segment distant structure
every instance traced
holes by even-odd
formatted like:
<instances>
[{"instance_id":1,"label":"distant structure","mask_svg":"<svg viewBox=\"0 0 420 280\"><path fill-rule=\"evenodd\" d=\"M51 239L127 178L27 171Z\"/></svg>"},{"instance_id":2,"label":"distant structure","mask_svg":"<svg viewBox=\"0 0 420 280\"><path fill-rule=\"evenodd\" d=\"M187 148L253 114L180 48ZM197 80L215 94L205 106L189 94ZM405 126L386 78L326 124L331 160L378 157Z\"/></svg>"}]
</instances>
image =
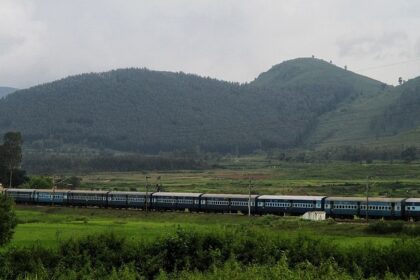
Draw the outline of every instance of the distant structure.
<instances>
[{"instance_id":1,"label":"distant structure","mask_svg":"<svg viewBox=\"0 0 420 280\"><path fill-rule=\"evenodd\" d=\"M332 64L332 60L330 60L329 63Z\"/></svg>"},{"instance_id":2,"label":"distant structure","mask_svg":"<svg viewBox=\"0 0 420 280\"><path fill-rule=\"evenodd\" d=\"M345 65L344 68L344 70L348 71L347 70L347 65Z\"/></svg>"},{"instance_id":3,"label":"distant structure","mask_svg":"<svg viewBox=\"0 0 420 280\"><path fill-rule=\"evenodd\" d=\"M315 58L314 54L313 56L312 54L312 58Z\"/></svg>"},{"instance_id":4,"label":"distant structure","mask_svg":"<svg viewBox=\"0 0 420 280\"><path fill-rule=\"evenodd\" d=\"M399 77L398 80L399 85L402 85L404 81L403 81L402 77Z\"/></svg>"},{"instance_id":5,"label":"distant structure","mask_svg":"<svg viewBox=\"0 0 420 280\"><path fill-rule=\"evenodd\" d=\"M307 220L318 221L322 221L326 219L326 212L324 211L313 211L309 212L306 212L302 217L302 219Z\"/></svg>"}]
</instances>

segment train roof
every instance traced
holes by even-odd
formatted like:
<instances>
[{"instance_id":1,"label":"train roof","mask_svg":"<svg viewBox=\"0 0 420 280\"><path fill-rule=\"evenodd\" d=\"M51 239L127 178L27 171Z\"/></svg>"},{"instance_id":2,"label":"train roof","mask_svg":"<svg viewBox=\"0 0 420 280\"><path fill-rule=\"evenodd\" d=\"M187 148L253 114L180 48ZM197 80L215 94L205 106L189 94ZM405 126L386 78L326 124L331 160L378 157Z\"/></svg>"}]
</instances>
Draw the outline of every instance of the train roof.
<instances>
[{"instance_id":1,"label":"train roof","mask_svg":"<svg viewBox=\"0 0 420 280\"><path fill-rule=\"evenodd\" d=\"M321 200L323 199L327 196L302 196L284 195L262 195L257 198L259 199L263 199L280 200Z\"/></svg>"},{"instance_id":2,"label":"train roof","mask_svg":"<svg viewBox=\"0 0 420 280\"><path fill-rule=\"evenodd\" d=\"M411 203L420 203L420 198L410 198L406 199L406 202Z\"/></svg>"},{"instance_id":3,"label":"train roof","mask_svg":"<svg viewBox=\"0 0 420 280\"><path fill-rule=\"evenodd\" d=\"M111 191L95 190L70 190L69 193L78 193L95 194L105 194Z\"/></svg>"},{"instance_id":4,"label":"train roof","mask_svg":"<svg viewBox=\"0 0 420 280\"><path fill-rule=\"evenodd\" d=\"M366 201L366 197L328 197L327 196L326 201L359 201L364 202ZM401 202L405 200L405 198L396 198L378 197L369 197L369 202Z\"/></svg>"},{"instance_id":5,"label":"train roof","mask_svg":"<svg viewBox=\"0 0 420 280\"><path fill-rule=\"evenodd\" d=\"M203 194L202 198L233 198L244 199L248 199L249 197L249 195L241 194ZM251 195L251 198L254 199L260 196L258 195Z\"/></svg>"},{"instance_id":6,"label":"train roof","mask_svg":"<svg viewBox=\"0 0 420 280\"><path fill-rule=\"evenodd\" d=\"M146 195L146 192L142 192L128 191L113 191L109 192L109 194L116 195ZM149 192L150 195L153 192Z\"/></svg>"},{"instance_id":7,"label":"train roof","mask_svg":"<svg viewBox=\"0 0 420 280\"><path fill-rule=\"evenodd\" d=\"M33 192L37 189L24 189L12 188L8 188L4 190L7 192L9 191L16 192Z\"/></svg>"},{"instance_id":8,"label":"train roof","mask_svg":"<svg viewBox=\"0 0 420 280\"><path fill-rule=\"evenodd\" d=\"M36 189L36 192L53 192L57 193L68 192L71 190L63 189L54 189L56 190L50 189Z\"/></svg>"},{"instance_id":9,"label":"train roof","mask_svg":"<svg viewBox=\"0 0 420 280\"><path fill-rule=\"evenodd\" d=\"M188 193L170 192L155 192L151 195L154 196L166 196L183 197L199 197L203 194L201 193Z\"/></svg>"}]
</instances>

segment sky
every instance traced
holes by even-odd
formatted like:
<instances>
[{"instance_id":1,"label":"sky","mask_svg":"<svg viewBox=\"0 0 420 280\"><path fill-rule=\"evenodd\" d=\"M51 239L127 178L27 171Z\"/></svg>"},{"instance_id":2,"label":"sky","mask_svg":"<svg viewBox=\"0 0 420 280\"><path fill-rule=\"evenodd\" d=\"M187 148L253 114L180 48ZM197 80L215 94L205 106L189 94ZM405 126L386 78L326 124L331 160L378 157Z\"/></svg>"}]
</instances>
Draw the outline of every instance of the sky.
<instances>
[{"instance_id":1,"label":"sky","mask_svg":"<svg viewBox=\"0 0 420 280\"><path fill-rule=\"evenodd\" d=\"M348 69L390 84L396 84L400 76L407 80L420 75L420 0L307 0L303 1L273 0L125 0L0 0L0 85L24 88L81 73L105 71L118 68L143 67L156 70L181 71L236 82L249 82L274 65L293 58L314 56L329 61L340 67L347 65Z\"/></svg>"}]
</instances>

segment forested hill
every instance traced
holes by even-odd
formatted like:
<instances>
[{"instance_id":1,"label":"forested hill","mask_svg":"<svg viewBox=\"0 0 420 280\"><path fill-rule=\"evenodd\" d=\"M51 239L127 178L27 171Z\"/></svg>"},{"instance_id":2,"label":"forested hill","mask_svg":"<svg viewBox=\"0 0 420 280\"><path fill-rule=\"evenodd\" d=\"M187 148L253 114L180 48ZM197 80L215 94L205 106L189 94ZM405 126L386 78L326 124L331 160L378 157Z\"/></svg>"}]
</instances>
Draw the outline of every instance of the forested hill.
<instances>
[{"instance_id":1,"label":"forested hill","mask_svg":"<svg viewBox=\"0 0 420 280\"><path fill-rule=\"evenodd\" d=\"M1 98L17 90L17 89L9 87L1 87L0 85L0 98Z\"/></svg>"},{"instance_id":2,"label":"forested hill","mask_svg":"<svg viewBox=\"0 0 420 280\"><path fill-rule=\"evenodd\" d=\"M236 84L188 74L154 71L143 69L124 69L101 73L82 74L16 92L0 100L0 133L12 130L21 131L27 147L37 150L58 149L64 147L85 148L152 153L175 150L202 150L222 152L244 152L275 147L297 147L318 126L318 117L366 93L375 94L387 88L384 84L350 72L318 59L305 58L287 61L275 66L248 84Z\"/></svg>"},{"instance_id":3,"label":"forested hill","mask_svg":"<svg viewBox=\"0 0 420 280\"><path fill-rule=\"evenodd\" d=\"M420 77L407 81L395 89L393 94L397 96L396 100L391 104L385 108L384 112L375 119L372 126L376 131L378 135L385 136L394 135L414 129L420 126Z\"/></svg>"}]
</instances>

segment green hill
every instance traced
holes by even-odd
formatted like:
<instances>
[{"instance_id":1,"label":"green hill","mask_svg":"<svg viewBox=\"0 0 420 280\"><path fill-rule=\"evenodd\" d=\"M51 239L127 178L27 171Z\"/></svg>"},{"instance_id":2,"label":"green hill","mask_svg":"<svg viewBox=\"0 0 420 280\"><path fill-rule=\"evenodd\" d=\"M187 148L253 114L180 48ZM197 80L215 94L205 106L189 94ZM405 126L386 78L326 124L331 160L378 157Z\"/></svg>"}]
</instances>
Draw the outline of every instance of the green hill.
<instances>
[{"instance_id":1,"label":"green hill","mask_svg":"<svg viewBox=\"0 0 420 280\"><path fill-rule=\"evenodd\" d=\"M396 87L386 87L384 91L373 92L366 92L350 102L344 103L335 110L328 112L320 117L318 126L307 139L308 146L326 147L330 146L355 145L384 146L418 145L420 138L420 78L416 78Z\"/></svg>"},{"instance_id":2,"label":"green hill","mask_svg":"<svg viewBox=\"0 0 420 280\"><path fill-rule=\"evenodd\" d=\"M231 83L190 74L155 71L144 69L123 69L102 73L81 74L16 92L0 100L0 133L12 130L22 131L27 151L48 151L77 153L89 151L112 151L154 153L176 150L230 152L251 152L258 149L282 148L307 147L322 147L332 144L352 143L387 136L372 127L380 126L380 120L399 97L393 88L382 83L335 66L322 60L310 58L302 58L282 62L263 73L250 83L245 84Z\"/></svg>"},{"instance_id":3,"label":"green hill","mask_svg":"<svg viewBox=\"0 0 420 280\"><path fill-rule=\"evenodd\" d=\"M395 135L403 132L407 132L412 129L417 128L420 124L420 76L407 82L400 86L396 87L393 93L396 97L394 102L387 107L384 112L372 125L378 134L386 136Z\"/></svg>"},{"instance_id":4,"label":"green hill","mask_svg":"<svg viewBox=\"0 0 420 280\"><path fill-rule=\"evenodd\" d=\"M377 98L390 88L385 84L335 66L322 60L312 59L294 59L274 66L270 71L263 73L252 83L256 86L269 88L271 92L281 98L285 108L289 108L284 118L292 118L306 116L306 124L301 143L309 147L323 144L327 145L336 139L340 141L348 138L353 134L357 137L366 137L366 131L362 128L357 120L365 117L366 113L363 108L366 101L372 98ZM358 123L353 128L349 129L348 125L354 122ZM288 122L294 125L296 121L292 119ZM368 106L377 105L376 103Z\"/></svg>"}]
</instances>

